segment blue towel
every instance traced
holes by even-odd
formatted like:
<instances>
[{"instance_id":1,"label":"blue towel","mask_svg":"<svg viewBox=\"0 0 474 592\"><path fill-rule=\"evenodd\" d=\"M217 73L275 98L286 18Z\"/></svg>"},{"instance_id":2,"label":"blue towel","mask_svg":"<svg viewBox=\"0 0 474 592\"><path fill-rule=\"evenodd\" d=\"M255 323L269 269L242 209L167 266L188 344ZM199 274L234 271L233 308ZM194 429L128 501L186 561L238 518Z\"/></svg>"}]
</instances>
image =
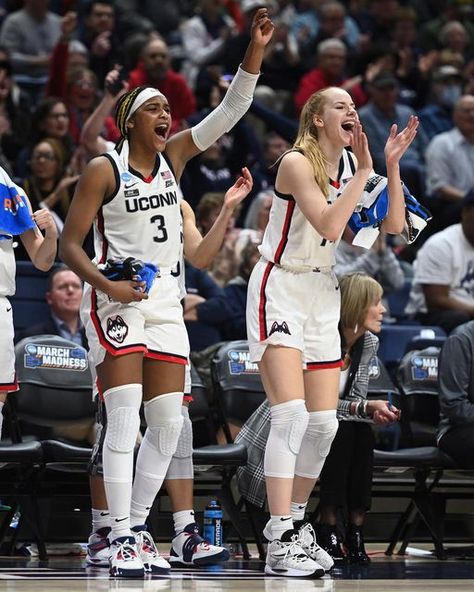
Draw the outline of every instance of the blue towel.
<instances>
[{"instance_id":1,"label":"blue towel","mask_svg":"<svg viewBox=\"0 0 474 592\"><path fill-rule=\"evenodd\" d=\"M32 217L27 204L25 192L11 180L5 171L0 166L0 239L9 236L20 235L29 230L37 227Z\"/></svg>"}]
</instances>

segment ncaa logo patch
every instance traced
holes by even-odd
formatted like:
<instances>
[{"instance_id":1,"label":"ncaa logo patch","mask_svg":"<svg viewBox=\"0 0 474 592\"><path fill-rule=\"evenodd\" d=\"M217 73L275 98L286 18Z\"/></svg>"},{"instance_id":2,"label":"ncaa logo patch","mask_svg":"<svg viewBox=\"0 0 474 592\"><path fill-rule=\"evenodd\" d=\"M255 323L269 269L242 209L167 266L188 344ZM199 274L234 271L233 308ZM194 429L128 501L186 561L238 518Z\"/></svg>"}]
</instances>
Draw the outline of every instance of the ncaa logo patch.
<instances>
[{"instance_id":1,"label":"ncaa logo patch","mask_svg":"<svg viewBox=\"0 0 474 592\"><path fill-rule=\"evenodd\" d=\"M132 180L132 176L128 171L127 173L126 171L121 173L121 179L126 183Z\"/></svg>"}]
</instances>

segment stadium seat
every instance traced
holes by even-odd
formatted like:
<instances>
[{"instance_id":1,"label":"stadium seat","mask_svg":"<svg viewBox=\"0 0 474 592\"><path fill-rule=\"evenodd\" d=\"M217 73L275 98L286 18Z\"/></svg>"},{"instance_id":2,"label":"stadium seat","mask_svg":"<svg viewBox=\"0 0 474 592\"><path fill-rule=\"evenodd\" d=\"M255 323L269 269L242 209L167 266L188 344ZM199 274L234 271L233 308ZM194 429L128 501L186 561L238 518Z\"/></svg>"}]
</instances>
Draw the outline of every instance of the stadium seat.
<instances>
[{"instance_id":1,"label":"stadium seat","mask_svg":"<svg viewBox=\"0 0 474 592\"><path fill-rule=\"evenodd\" d=\"M20 390L9 397L13 423L12 437L20 442L32 435L38 438L42 453L41 471L37 480L38 486L36 496L41 497L89 495L87 468L91 453L91 447L86 443L79 443L55 435L55 428L67 428L85 420L94 421L95 417L92 395L92 382L86 350L75 343L53 335L41 335L23 339L15 347L17 377Z\"/></svg>"},{"instance_id":2,"label":"stadium seat","mask_svg":"<svg viewBox=\"0 0 474 592\"><path fill-rule=\"evenodd\" d=\"M13 308L13 316L15 331L19 331L37 323L48 315L49 309L45 299L45 295L47 288L48 274L35 268L31 262L27 261L18 261L16 265L16 292L14 296L10 298Z\"/></svg>"},{"instance_id":3,"label":"stadium seat","mask_svg":"<svg viewBox=\"0 0 474 592\"><path fill-rule=\"evenodd\" d=\"M395 325L383 324L382 329L379 335L379 345L378 356L387 369L391 377L394 377L399 363L405 352L407 345L413 337L420 335L420 331L428 329L433 330L435 337L443 337L446 335L443 329L437 326L424 327L413 325Z\"/></svg>"},{"instance_id":4,"label":"stadium seat","mask_svg":"<svg viewBox=\"0 0 474 592\"><path fill-rule=\"evenodd\" d=\"M398 553L403 555L421 520L426 524L433 541L437 558L444 559L446 554L443 544L443 528L446 498L450 496L437 490L444 471L449 469L457 470L456 462L436 446L436 432L439 420L438 377L438 360L440 348L430 347L422 350L411 351L404 355L398 369L397 376L400 398L402 435L402 448L391 452L374 450L374 465L379 469L392 470L396 468L413 471L415 483L408 506L400 516L392 535L386 554L391 556L398 541L403 540Z\"/></svg>"}]
</instances>

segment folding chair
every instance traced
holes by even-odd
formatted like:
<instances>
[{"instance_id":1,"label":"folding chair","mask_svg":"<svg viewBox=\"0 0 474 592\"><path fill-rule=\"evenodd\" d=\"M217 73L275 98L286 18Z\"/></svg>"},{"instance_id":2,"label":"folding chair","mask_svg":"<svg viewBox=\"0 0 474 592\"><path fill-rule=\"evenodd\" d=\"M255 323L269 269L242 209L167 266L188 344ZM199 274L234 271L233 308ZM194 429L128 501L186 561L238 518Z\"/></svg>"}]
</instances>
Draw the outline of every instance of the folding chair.
<instances>
[{"instance_id":1,"label":"folding chair","mask_svg":"<svg viewBox=\"0 0 474 592\"><path fill-rule=\"evenodd\" d=\"M19 384L19 391L9 397L12 413L12 438L19 442L24 441L25 436L32 435L40 441L42 453L42 469L38 479L37 495L44 497L59 495L75 496L80 495L89 495L87 476L87 467L91 453L90 445L67 440L64 436L55 436L55 428L67 428L85 420L93 423L95 419L94 406L92 398L92 382L86 350L81 346L55 335L44 335L25 338L15 346L17 376Z\"/></svg>"},{"instance_id":2,"label":"folding chair","mask_svg":"<svg viewBox=\"0 0 474 592\"><path fill-rule=\"evenodd\" d=\"M425 523L433 540L437 557L445 559L446 555L443 545L443 527L446 496L435 491L445 469L456 469L456 462L436 447L436 432L439 420L439 412L437 368L440 349L435 346L422 350L410 351L402 359L397 374L401 407L402 442L405 447L393 452L375 450L373 463L378 467L404 467L413 469L415 484L409 504L400 517L393 532L386 554L391 556L398 541L403 541L398 553L403 555L421 520Z\"/></svg>"}]
</instances>

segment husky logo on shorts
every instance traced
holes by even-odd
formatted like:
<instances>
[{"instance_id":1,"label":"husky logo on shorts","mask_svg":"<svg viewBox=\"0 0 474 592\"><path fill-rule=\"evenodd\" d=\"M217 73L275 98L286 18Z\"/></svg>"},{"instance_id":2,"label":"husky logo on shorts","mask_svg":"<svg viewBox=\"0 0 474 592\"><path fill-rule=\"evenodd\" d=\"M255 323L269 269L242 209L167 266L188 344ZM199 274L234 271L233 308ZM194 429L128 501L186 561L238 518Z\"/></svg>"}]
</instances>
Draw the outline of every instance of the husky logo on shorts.
<instances>
[{"instance_id":1,"label":"husky logo on shorts","mask_svg":"<svg viewBox=\"0 0 474 592\"><path fill-rule=\"evenodd\" d=\"M109 338L119 343L123 342L128 333L128 327L121 316L117 315L116 317L107 319L107 328L106 332Z\"/></svg>"},{"instance_id":2,"label":"husky logo on shorts","mask_svg":"<svg viewBox=\"0 0 474 592\"><path fill-rule=\"evenodd\" d=\"M276 322L278 321L274 321L271 327L269 334L270 337L273 333L278 332L284 333L288 335L291 335L290 331L286 322L285 320L281 323Z\"/></svg>"}]
</instances>

